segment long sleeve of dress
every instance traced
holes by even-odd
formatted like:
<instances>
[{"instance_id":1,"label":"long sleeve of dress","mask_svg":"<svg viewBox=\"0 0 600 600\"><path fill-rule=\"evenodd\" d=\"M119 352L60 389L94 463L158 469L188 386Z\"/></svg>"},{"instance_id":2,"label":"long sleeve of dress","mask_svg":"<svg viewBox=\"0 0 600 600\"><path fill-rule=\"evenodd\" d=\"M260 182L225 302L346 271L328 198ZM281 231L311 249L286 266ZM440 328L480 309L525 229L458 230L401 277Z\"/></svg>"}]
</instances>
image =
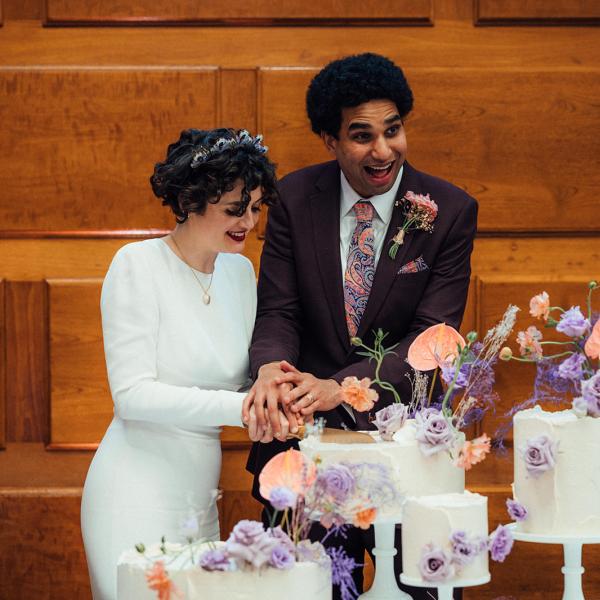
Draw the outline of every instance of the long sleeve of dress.
<instances>
[{"instance_id":1,"label":"long sleeve of dress","mask_svg":"<svg viewBox=\"0 0 600 600\"><path fill-rule=\"evenodd\" d=\"M146 421L189 428L230 425L241 426L241 406L245 394L224 390L210 390L168 384L157 380L157 353L158 333L161 315L153 271L146 255L126 246L117 253L104 281L101 304L105 354L109 381L116 412L121 419Z\"/></svg>"}]
</instances>

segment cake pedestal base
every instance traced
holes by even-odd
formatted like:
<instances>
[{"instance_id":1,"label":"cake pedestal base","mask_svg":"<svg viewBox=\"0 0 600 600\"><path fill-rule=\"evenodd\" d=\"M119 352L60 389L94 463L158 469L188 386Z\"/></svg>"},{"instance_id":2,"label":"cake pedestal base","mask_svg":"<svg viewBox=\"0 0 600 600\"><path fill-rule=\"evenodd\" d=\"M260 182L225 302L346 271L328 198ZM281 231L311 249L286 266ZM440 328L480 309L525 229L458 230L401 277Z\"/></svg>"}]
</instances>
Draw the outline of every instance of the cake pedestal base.
<instances>
[{"instance_id":1,"label":"cake pedestal base","mask_svg":"<svg viewBox=\"0 0 600 600\"><path fill-rule=\"evenodd\" d=\"M582 548L583 544L600 544L600 536L569 536L534 534L518 531L516 522L509 525L508 526L512 532L514 539L520 541L532 543L551 544L559 544L563 545L564 551L564 565L561 570L564 576L564 588L562 600L585 600L582 587L582 576L585 571L582 565Z\"/></svg>"},{"instance_id":2,"label":"cake pedestal base","mask_svg":"<svg viewBox=\"0 0 600 600\"><path fill-rule=\"evenodd\" d=\"M453 591L455 587L462 588L483 585L489 582L491 578L489 574L478 579L458 579L449 584L435 586L435 582L425 582L420 579L415 579L401 574L400 579L404 584L416 587L426 588L437 587L438 595L438 600L453 600Z\"/></svg>"},{"instance_id":3,"label":"cake pedestal base","mask_svg":"<svg viewBox=\"0 0 600 600\"><path fill-rule=\"evenodd\" d=\"M359 596L359 600L412 600L410 595L400 590L396 582L394 570L394 557L397 553L395 546L395 533L396 521L390 520L384 520L380 521L376 520L374 524L375 542L373 553L376 557L375 577L371 588L365 593Z\"/></svg>"}]
</instances>

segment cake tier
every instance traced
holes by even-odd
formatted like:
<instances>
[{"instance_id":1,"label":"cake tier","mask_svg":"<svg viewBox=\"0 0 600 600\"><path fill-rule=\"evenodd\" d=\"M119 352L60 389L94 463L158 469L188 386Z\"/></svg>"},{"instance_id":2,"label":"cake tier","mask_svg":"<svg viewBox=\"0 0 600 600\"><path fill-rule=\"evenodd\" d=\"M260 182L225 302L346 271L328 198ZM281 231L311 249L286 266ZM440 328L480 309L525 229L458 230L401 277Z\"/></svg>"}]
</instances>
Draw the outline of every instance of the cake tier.
<instances>
[{"instance_id":1,"label":"cake tier","mask_svg":"<svg viewBox=\"0 0 600 600\"><path fill-rule=\"evenodd\" d=\"M488 530L487 497L468 492L408 498L405 505L402 531L403 575L424 583L419 565L425 548L429 545L443 550L449 558L452 553L451 535L457 532L464 532L468 540L477 541L487 540ZM489 576L488 557L487 548L478 553L470 564L453 568L454 575L442 581L450 583L462 580L478 580Z\"/></svg>"},{"instance_id":2,"label":"cake tier","mask_svg":"<svg viewBox=\"0 0 600 600\"><path fill-rule=\"evenodd\" d=\"M520 411L514 416L514 498L527 509L528 514L525 520L518 523L518 530L529 533L557 535L600 535L600 418L584 417L579 419L571 409L557 412L548 412L537 406L531 409ZM535 476L528 471L523 453L528 441L545 435L556 445L554 467Z\"/></svg>"},{"instance_id":3,"label":"cake tier","mask_svg":"<svg viewBox=\"0 0 600 600\"><path fill-rule=\"evenodd\" d=\"M258 571L209 572L192 565L190 561L190 555L187 551L173 560L172 556L165 557L164 563L170 577L183 599L188 600L203 600L217 598L232 600L278 599L284 597L288 600L304 600L308 598L319 600L332 600L331 570L312 562L296 563L294 567L288 570L281 570L269 567ZM135 551L127 551L121 556L118 566L118 600L156 600L158 592L148 589L145 572L150 565L144 557ZM145 552L148 557L160 559L160 553L156 546ZM196 562L204 548L194 550ZM178 549L176 545L169 544L169 551Z\"/></svg>"},{"instance_id":4,"label":"cake tier","mask_svg":"<svg viewBox=\"0 0 600 600\"><path fill-rule=\"evenodd\" d=\"M455 466L448 452L444 451L426 457L420 449L416 437L415 420L408 420L400 430L394 434L393 441L385 441L381 439L378 432L368 432L374 439L376 443L355 444L323 443L316 437L310 436L300 442L300 450L312 459L320 459L324 466L341 462L357 463L362 462L383 464L390 468L395 486L399 494L398 505L387 507L380 515L385 516L391 515L400 511L403 497L456 492L463 492L465 479L464 470Z\"/></svg>"}]
</instances>

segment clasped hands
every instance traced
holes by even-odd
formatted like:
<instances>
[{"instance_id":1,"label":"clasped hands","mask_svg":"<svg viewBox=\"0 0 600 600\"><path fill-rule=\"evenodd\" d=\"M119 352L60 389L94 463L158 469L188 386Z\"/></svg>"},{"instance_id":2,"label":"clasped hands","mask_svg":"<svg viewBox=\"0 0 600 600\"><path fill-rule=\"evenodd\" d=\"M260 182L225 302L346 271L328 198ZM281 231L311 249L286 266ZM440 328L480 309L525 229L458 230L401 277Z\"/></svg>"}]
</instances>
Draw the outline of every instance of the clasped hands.
<instances>
[{"instance_id":1,"label":"clasped hands","mask_svg":"<svg viewBox=\"0 0 600 600\"><path fill-rule=\"evenodd\" d=\"M316 411L328 411L342 403L341 388L336 381L329 379L320 379L309 373L301 372L286 361L264 364L259 370L257 379L243 402L242 419L247 427L250 439L254 441L269 442L275 439L285 441L289 433L295 434L304 422L311 422Z\"/></svg>"}]
</instances>

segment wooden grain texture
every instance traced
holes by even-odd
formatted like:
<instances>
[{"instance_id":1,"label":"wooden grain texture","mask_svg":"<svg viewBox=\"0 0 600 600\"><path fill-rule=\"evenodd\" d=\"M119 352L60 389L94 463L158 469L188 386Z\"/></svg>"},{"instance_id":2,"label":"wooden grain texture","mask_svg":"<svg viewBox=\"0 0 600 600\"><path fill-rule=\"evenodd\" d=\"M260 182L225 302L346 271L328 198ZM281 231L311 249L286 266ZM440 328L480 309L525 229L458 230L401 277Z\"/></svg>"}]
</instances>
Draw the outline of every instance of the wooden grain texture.
<instances>
[{"instance_id":1,"label":"wooden grain texture","mask_svg":"<svg viewBox=\"0 0 600 600\"><path fill-rule=\"evenodd\" d=\"M57 69L0 69L0 120L12 123L0 142L0 153L11 156L9 168L0 168L0 186L2 193L0 220L3 229L82 229L169 228L173 222L171 215L152 194L148 179L156 162L165 158L167 145L178 139L180 131L189 127L212 128L216 119L217 77L214 68L107 68ZM27 208L22 207L23 182L30 181Z\"/></svg>"},{"instance_id":2,"label":"wooden grain texture","mask_svg":"<svg viewBox=\"0 0 600 600\"><path fill-rule=\"evenodd\" d=\"M46 290L43 282L21 282L9 281L5 284L6 360L6 396L7 400L6 415L6 437L8 442L45 442L48 438L49 401L48 392L48 339L46 310L47 306Z\"/></svg>"},{"instance_id":3,"label":"wooden grain texture","mask_svg":"<svg viewBox=\"0 0 600 600\"><path fill-rule=\"evenodd\" d=\"M100 305L101 279L69 280L48 280L50 359L50 441L52 445L70 443L99 442L111 420L113 406L108 385L103 349Z\"/></svg>"},{"instance_id":4,"label":"wooden grain texture","mask_svg":"<svg viewBox=\"0 0 600 600\"><path fill-rule=\"evenodd\" d=\"M365 0L361 2L350 2L339 0L325 0L309 3L298 0L230 0L226 3L216 0L206 0L200 3L189 0L170 1L166 0L129 0L125 2L116 0L91 1L79 0L45 0L45 25L74 24L129 24L149 25L178 23L256 25L299 24L392 24L396 23L411 24L431 24L432 0Z\"/></svg>"},{"instance_id":5,"label":"wooden grain texture","mask_svg":"<svg viewBox=\"0 0 600 600\"><path fill-rule=\"evenodd\" d=\"M600 215L597 206L600 178L597 158L600 154L600 141L593 133L600 125L600 112L594 107L600 90L600 78L595 70L571 72L546 70L514 71L415 69L407 73L416 99L414 113L409 115L406 127L408 140L408 160L417 168L451 181L477 198L480 203L479 230L484 232L521 231L599 231ZM279 164L281 175L309 164L330 158L319 138L310 132L304 106L304 94L315 69L261 69L260 76L260 126L271 148L273 159ZM506 110L506 90L512 99L510 111ZM569 123L568 129L562 126L566 119Z\"/></svg>"},{"instance_id":6,"label":"wooden grain texture","mask_svg":"<svg viewBox=\"0 0 600 600\"><path fill-rule=\"evenodd\" d=\"M42 4L41 0L0 0L0 11L2 11L4 17L4 21L19 20L33 20L37 21L37 25L41 26Z\"/></svg>"},{"instance_id":7,"label":"wooden grain texture","mask_svg":"<svg viewBox=\"0 0 600 600\"><path fill-rule=\"evenodd\" d=\"M574 24L600 24L600 3L596 0L475 0L476 24L504 24L508 25L531 24L559 24L563 25Z\"/></svg>"},{"instance_id":8,"label":"wooden grain texture","mask_svg":"<svg viewBox=\"0 0 600 600\"><path fill-rule=\"evenodd\" d=\"M5 284L4 280L0 278L0 451L6 447L6 334L5 311Z\"/></svg>"}]
</instances>

